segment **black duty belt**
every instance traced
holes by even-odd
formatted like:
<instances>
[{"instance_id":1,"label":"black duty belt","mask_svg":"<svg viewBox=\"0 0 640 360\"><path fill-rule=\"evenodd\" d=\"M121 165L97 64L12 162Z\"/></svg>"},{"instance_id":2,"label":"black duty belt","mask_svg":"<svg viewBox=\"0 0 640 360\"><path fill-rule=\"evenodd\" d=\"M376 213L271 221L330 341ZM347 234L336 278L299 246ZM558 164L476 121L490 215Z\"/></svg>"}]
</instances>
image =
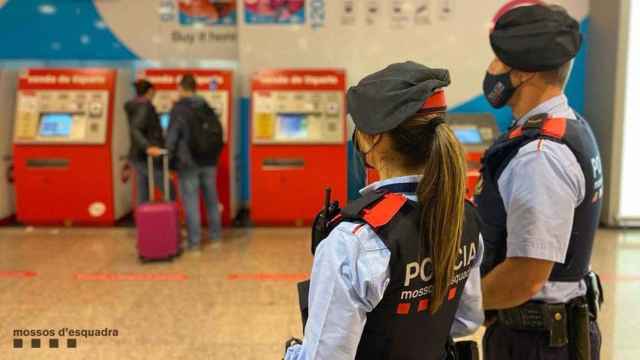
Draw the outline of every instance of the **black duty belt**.
<instances>
[{"instance_id":1,"label":"black duty belt","mask_svg":"<svg viewBox=\"0 0 640 360\"><path fill-rule=\"evenodd\" d=\"M531 301L515 308L507 309L498 311L497 321L501 324L513 330L530 331L542 331L549 332L550 338L550 346L557 347L567 345L567 337L568 323L573 307L587 305L587 298L583 296L574 299L567 303L550 304L539 302Z\"/></svg>"}]
</instances>

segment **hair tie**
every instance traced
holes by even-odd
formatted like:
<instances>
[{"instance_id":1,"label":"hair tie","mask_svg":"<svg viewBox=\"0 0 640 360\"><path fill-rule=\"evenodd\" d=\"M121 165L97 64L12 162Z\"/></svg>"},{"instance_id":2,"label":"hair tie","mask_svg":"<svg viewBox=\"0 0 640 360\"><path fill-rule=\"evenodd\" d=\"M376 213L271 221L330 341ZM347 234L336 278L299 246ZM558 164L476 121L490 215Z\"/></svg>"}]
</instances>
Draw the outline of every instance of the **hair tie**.
<instances>
[{"instance_id":1,"label":"hair tie","mask_svg":"<svg viewBox=\"0 0 640 360\"><path fill-rule=\"evenodd\" d=\"M446 123L444 119L441 117L436 117L431 120L425 125L425 131L431 133L435 133L436 128L440 125Z\"/></svg>"}]
</instances>

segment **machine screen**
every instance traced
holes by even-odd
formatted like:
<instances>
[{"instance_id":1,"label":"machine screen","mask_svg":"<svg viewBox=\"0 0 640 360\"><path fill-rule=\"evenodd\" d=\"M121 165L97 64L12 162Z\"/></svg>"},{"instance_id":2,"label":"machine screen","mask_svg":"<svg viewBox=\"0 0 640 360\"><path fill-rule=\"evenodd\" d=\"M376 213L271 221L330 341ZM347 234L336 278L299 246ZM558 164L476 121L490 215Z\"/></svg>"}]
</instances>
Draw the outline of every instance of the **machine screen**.
<instances>
[{"instance_id":1,"label":"machine screen","mask_svg":"<svg viewBox=\"0 0 640 360\"><path fill-rule=\"evenodd\" d=\"M481 135L477 128L470 128L466 127L464 128L454 128L454 132L456 136L461 143L465 145L479 145L483 143Z\"/></svg>"},{"instance_id":2,"label":"machine screen","mask_svg":"<svg viewBox=\"0 0 640 360\"><path fill-rule=\"evenodd\" d=\"M308 137L308 131L307 120L304 115L296 114L278 114L279 130L279 137L289 139L303 139Z\"/></svg>"},{"instance_id":3,"label":"machine screen","mask_svg":"<svg viewBox=\"0 0 640 360\"><path fill-rule=\"evenodd\" d=\"M167 130L169 126L170 122L170 118L169 113L164 113L160 114L160 121L161 127L165 130Z\"/></svg>"},{"instance_id":4,"label":"machine screen","mask_svg":"<svg viewBox=\"0 0 640 360\"><path fill-rule=\"evenodd\" d=\"M71 129L73 120L71 113L46 113L41 115L39 130L39 136L46 137L69 137L71 133Z\"/></svg>"}]
</instances>

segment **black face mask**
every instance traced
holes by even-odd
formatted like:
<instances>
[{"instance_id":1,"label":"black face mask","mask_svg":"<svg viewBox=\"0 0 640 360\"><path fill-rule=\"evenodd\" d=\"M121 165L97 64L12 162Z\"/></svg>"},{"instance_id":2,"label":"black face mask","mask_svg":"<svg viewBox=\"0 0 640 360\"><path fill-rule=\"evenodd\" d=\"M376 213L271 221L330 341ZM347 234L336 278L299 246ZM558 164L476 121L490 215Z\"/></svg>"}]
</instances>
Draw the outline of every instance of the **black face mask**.
<instances>
[{"instance_id":1,"label":"black face mask","mask_svg":"<svg viewBox=\"0 0 640 360\"><path fill-rule=\"evenodd\" d=\"M504 107L517 89L511 81L510 75L511 71L505 73L496 75L487 72L483 83L483 89L485 97L494 108L500 108Z\"/></svg>"}]
</instances>

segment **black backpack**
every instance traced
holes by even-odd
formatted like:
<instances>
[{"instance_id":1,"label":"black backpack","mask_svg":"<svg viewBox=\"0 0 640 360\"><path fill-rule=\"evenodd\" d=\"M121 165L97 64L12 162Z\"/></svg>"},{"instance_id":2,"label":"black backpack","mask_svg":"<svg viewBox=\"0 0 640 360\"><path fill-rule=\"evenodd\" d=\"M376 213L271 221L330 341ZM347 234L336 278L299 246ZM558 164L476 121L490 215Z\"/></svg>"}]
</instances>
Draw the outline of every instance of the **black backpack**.
<instances>
[{"instance_id":1,"label":"black backpack","mask_svg":"<svg viewBox=\"0 0 640 360\"><path fill-rule=\"evenodd\" d=\"M189 146L193 159L200 165L204 165L217 162L219 156L223 146L223 131L221 123L217 114L206 102L192 104L191 108L193 116L188 121L190 129L190 139Z\"/></svg>"}]
</instances>

